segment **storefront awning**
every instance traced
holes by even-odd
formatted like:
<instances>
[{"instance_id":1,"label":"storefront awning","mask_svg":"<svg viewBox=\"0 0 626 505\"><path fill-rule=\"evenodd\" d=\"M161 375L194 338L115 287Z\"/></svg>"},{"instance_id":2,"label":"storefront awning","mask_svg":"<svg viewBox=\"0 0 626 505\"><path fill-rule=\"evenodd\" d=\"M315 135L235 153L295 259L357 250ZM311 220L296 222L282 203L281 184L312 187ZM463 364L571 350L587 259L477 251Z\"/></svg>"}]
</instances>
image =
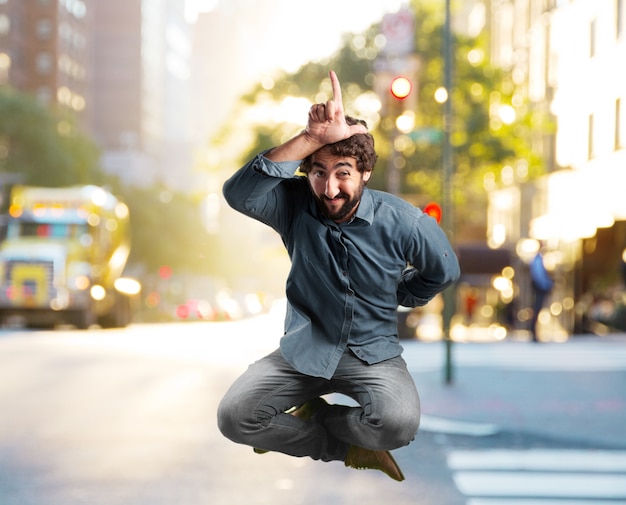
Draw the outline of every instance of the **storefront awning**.
<instances>
[{"instance_id":1,"label":"storefront awning","mask_svg":"<svg viewBox=\"0 0 626 505\"><path fill-rule=\"evenodd\" d=\"M461 269L461 281L473 283L481 283L485 282L489 283L492 276L501 274L503 268L511 265L511 251L507 249L491 249L485 244L480 243L478 244L465 244L457 246L457 254Z\"/></svg>"}]
</instances>

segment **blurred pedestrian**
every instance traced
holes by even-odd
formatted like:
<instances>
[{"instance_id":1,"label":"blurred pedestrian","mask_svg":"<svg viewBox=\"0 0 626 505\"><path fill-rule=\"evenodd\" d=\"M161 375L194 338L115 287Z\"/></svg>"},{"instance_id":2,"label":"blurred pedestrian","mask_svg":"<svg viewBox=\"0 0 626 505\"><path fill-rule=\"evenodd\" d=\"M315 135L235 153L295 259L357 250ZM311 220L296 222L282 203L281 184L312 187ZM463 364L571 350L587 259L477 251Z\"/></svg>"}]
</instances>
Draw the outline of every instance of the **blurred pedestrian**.
<instances>
[{"instance_id":1,"label":"blurred pedestrian","mask_svg":"<svg viewBox=\"0 0 626 505\"><path fill-rule=\"evenodd\" d=\"M284 334L279 349L251 365L226 393L218 408L218 425L223 434L235 442L251 445L257 453L272 451L324 461L342 460L347 467L379 469L398 481L405 477L388 451L409 444L418 430L420 411L419 396L401 353L397 329L397 306L415 307L423 305L459 277L458 261L447 239L435 220L396 196L366 188L378 156L365 122L344 115L340 85L335 72L330 73L333 99L311 106L305 130L283 144L256 156L228 180L222 189L229 204L235 209L274 228L280 235L293 263L285 286L288 300ZM355 407L329 404L320 396L339 392L359 402ZM293 176L298 167L306 176Z\"/></svg>"},{"instance_id":2,"label":"blurred pedestrian","mask_svg":"<svg viewBox=\"0 0 626 505\"><path fill-rule=\"evenodd\" d=\"M541 247L530 264L530 270L531 282L533 290L533 311L531 321L531 325L532 341L539 342L537 328L539 315L544 306L549 293L552 291L554 283L545 266L542 249Z\"/></svg>"}]
</instances>

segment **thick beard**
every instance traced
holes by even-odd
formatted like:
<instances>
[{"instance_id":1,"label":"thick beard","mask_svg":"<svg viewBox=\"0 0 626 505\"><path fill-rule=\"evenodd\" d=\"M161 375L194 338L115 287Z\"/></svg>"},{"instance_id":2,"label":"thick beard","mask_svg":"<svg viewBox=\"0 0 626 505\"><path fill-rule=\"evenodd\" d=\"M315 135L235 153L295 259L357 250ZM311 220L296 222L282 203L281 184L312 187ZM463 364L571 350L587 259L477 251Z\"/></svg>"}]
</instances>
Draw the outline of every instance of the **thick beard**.
<instances>
[{"instance_id":1,"label":"thick beard","mask_svg":"<svg viewBox=\"0 0 626 505\"><path fill-rule=\"evenodd\" d=\"M336 197L345 199L345 202L337 212L331 213L325 203L329 199L324 195L319 196L314 193L315 200L322 215L326 218L336 222L340 222L347 217L350 213L360 202L365 186L365 182L362 182L358 192L351 201L346 193L341 193Z\"/></svg>"}]
</instances>

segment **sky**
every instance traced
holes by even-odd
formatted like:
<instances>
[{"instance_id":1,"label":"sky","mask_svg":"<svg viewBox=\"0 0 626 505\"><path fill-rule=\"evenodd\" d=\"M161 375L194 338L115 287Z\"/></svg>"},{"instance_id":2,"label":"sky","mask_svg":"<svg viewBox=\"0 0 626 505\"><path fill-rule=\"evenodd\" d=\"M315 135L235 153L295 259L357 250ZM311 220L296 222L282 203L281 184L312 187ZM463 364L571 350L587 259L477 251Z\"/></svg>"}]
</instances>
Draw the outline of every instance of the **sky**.
<instances>
[{"instance_id":1,"label":"sky","mask_svg":"<svg viewBox=\"0 0 626 505\"><path fill-rule=\"evenodd\" d=\"M251 10L258 9L258 18L264 23L263 36L257 47L259 58L250 58L259 65L259 71L268 71L272 69L262 67L270 65L292 72L308 61L315 61L331 55L339 48L344 32L361 32L373 23L379 21L386 12L396 12L407 0L371 0L366 2L362 0L249 0ZM209 11L221 3L229 0L186 0L188 19L193 20L196 12ZM272 54L272 58L268 59L266 54ZM267 5L271 5L269 13Z\"/></svg>"},{"instance_id":2,"label":"sky","mask_svg":"<svg viewBox=\"0 0 626 505\"><path fill-rule=\"evenodd\" d=\"M380 21L386 12L397 12L408 0L186 0L189 21L193 22L197 12L219 11L227 24L220 50L211 54L211 69L219 68L219 79L211 79L203 88L198 103L203 100L204 107L199 105L199 110L210 110L210 114L198 114L194 128L202 138L212 135L232 111L232 107L239 97L265 78L273 76L278 69L292 74L308 61L318 61L334 54L340 48L344 33L361 33L374 23ZM290 117L305 107L301 103L299 108L290 108ZM306 118L307 105L302 117Z\"/></svg>"}]
</instances>

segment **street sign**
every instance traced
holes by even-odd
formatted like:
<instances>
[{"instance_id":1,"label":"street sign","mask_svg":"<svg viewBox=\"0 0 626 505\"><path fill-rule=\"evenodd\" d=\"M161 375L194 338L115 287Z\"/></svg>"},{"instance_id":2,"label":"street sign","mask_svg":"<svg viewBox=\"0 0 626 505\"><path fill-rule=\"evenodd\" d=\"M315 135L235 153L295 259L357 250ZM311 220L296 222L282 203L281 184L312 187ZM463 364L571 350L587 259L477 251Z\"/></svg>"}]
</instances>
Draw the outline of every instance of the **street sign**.
<instances>
[{"instance_id":1,"label":"street sign","mask_svg":"<svg viewBox=\"0 0 626 505\"><path fill-rule=\"evenodd\" d=\"M415 44L415 27L414 16L411 10L407 7L403 7L398 12L386 14L383 18L381 26L381 33L386 37L386 43L382 51L386 55L404 56L413 53Z\"/></svg>"},{"instance_id":2,"label":"street sign","mask_svg":"<svg viewBox=\"0 0 626 505\"><path fill-rule=\"evenodd\" d=\"M429 127L422 128L418 128L412 131L408 134L411 139L416 143L432 145L441 143L443 139L443 131L440 129Z\"/></svg>"}]
</instances>

